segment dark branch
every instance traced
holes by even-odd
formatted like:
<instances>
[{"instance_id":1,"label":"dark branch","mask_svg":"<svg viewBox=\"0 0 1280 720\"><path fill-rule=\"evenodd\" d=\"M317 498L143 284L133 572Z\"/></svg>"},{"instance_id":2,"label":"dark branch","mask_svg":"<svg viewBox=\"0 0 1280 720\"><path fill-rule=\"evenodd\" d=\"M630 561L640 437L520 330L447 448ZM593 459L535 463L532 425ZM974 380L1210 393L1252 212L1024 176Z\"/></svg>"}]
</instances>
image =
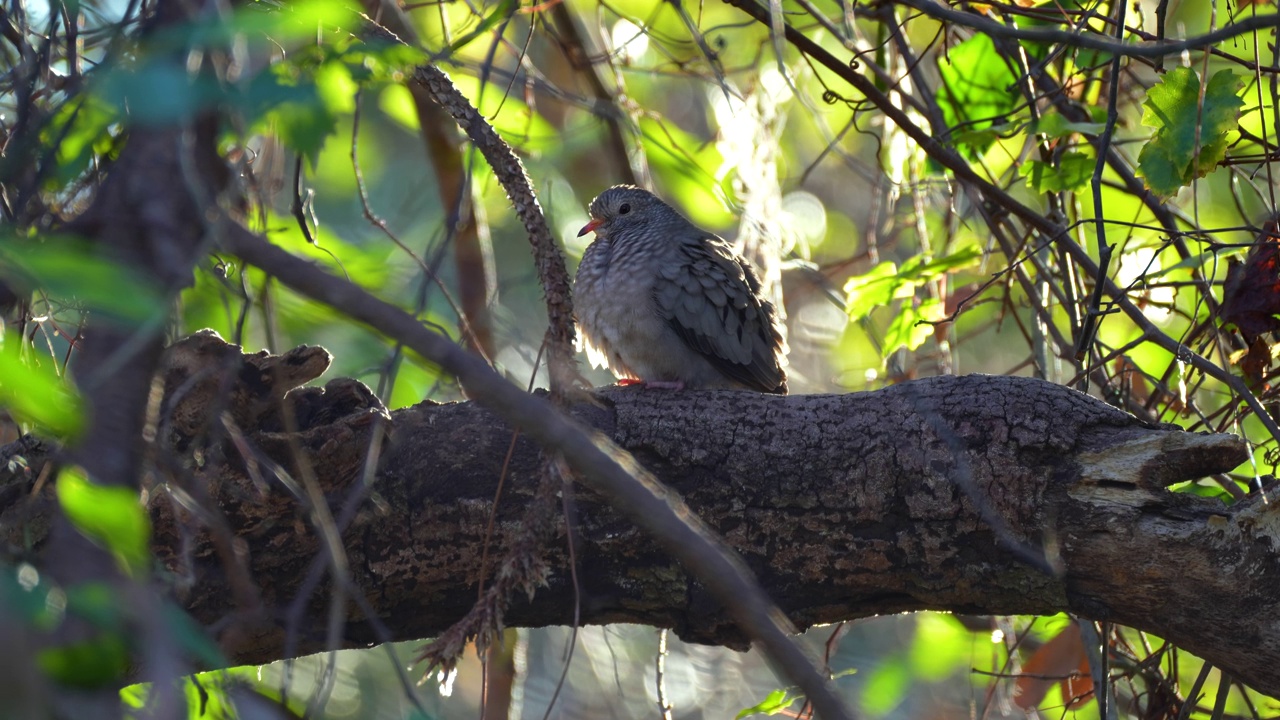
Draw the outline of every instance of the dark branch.
<instances>
[{"instance_id":1,"label":"dark branch","mask_svg":"<svg viewBox=\"0 0 1280 720\"><path fill-rule=\"evenodd\" d=\"M866 394L775 397L739 392L660 392L608 388L575 410L576 418L612 439L684 496L689 511L722 534L799 628L876 614L928 609L984 614L1047 614L1064 610L1157 633L1269 694L1280 691L1280 636L1276 508L1255 495L1229 508L1216 500L1167 491L1168 485L1232 468L1245 458L1244 444L1234 436L1193 434L1141 422L1082 393L1030 378L936 377ZM437 635L470 609L494 492L511 437L510 428L478 404L423 405L393 414L391 436L371 498L343 531L353 590L363 596L385 634L374 631L364 613L354 612L342 631L348 646ZM724 612L723 597L595 492L577 495L584 623L633 622L671 628L687 639L742 647L746 637ZM257 488L237 464L207 467L200 477L245 544L265 601L279 605L295 595L321 542L301 519L306 513L279 485ZM166 498L155 495L157 551L176 575L193 578L184 602L199 620L211 624L234 616L233 592L207 532ZM331 504L338 504L358 482L375 409L355 408L330 423L305 428L296 440L271 431L249 435L262 452L288 464L295 446L313 448L309 459ZM569 623L575 610L563 546L553 542L546 584L530 602L518 597L504 617L510 627ZM539 443L522 439L511 457L504 500L497 508L497 554L520 537L515 524L538 486ZM275 620L222 636L233 662L263 662L281 657L285 623ZM300 652L324 649L327 605L321 592L305 612ZM1050 575L1023 562L1024 548L1035 548L1061 571ZM17 502L0 516L7 533L16 532ZM183 526L197 536L184 547Z\"/></svg>"},{"instance_id":2,"label":"dark branch","mask_svg":"<svg viewBox=\"0 0 1280 720\"><path fill-rule=\"evenodd\" d=\"M1166 40L1138 45L1107 39L1104 35L1047 28L1026 29L1009 26L976 13L957 10L931 0L892 0L897 4L907 6L935 19L970 28L994 37L1027 42L1040 42L1103 52L1123 57L1148 58L1161 58L1189 51L1202 50L1239 36L1280 27L1280 16L1274 14L1253 16L1238 20L1217 30L1187 39L1170 41Z\"/></svg>"}]
</instances>

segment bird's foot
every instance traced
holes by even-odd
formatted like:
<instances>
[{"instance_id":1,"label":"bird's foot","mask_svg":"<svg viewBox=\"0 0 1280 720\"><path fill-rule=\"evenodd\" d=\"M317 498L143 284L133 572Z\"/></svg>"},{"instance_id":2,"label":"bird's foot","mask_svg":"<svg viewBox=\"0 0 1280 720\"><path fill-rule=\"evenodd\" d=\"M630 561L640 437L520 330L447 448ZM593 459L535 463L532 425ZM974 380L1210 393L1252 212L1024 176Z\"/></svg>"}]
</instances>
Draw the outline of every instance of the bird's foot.
<instances>
[{"instance_id":1,"label":"bird's foot","mask_svg":"<svg viewBox=\"0 0 1280 720\"><path fill-rule=\"evenodd\" d=\"M685 382L679 381L643 380L631 378L620 378L617 384L624 387L629 386L638 386L650 388L663 389L681 390L685 389Z\"/></svg>"}]
</instances>

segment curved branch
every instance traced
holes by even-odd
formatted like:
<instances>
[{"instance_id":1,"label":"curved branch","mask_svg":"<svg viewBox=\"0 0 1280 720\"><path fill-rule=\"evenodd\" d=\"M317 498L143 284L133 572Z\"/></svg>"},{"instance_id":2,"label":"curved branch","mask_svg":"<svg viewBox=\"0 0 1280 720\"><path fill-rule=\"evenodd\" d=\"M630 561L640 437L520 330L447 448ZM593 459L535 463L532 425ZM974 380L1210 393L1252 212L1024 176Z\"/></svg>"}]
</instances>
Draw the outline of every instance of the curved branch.
<instances>
[{"instance_id":1,"label":"curved branch","mask_svg":"<svg viewBox=\"0 0 1280 720\"><path fill-rule=\"evenodd\" d=\"M433 66L425 65L414 69L410 77L412 83L426 89L437 103L447 111L469 136L483 155L506 192L528 233L533 247L535 267L545 293L549 323L548 367L553 392L560 395L567 390L577 367L574 351L575 329L570 278L560 249L551 232L523 165L510 147L461 93L443 71Z\"/></svg>"},{"instance_id":2,"label":"curved branch","mask_svg":"<svg viewBox=\"0 0 1280 720\"><path fill-rule=\"evenodd\" d=\"M551 390L559 399L568 391L577 375L571 283L562 253L552 234L522 162L491 125L456 87L446 73L433 65L421 65L408 72L408 87L415 96L425 93L452 117L481 152L505 191L527 232L532 246L535 268L544 291L548 314L548 366ZM417 45L416 34L399 7L387 0L366 0L378 7L377 20L370 20L370 32L390 42ZM389 29L376 22L388 22Z\"/></svg>"}]
</instances>

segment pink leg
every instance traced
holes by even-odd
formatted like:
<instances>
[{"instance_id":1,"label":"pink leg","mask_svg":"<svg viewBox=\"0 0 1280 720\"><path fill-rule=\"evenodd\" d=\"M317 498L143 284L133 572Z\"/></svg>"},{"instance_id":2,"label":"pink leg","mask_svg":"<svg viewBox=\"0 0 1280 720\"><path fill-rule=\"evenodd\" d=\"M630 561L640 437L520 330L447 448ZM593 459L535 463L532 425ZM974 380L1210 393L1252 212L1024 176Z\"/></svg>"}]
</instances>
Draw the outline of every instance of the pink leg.
<instances>
[{"instance_id":1,"label":"pink leg","mask_svg":"<svg viewBox=\"0 0 1280 720\"><path fill-rule=\"evenodd\" d=\"M631 378L620 378L617 383L620 386L640 386L649 388L662 389L683 390L685 387L685 383L681 381L664 381L656 380L648 381Z\"/></svg>"}]
</instances>

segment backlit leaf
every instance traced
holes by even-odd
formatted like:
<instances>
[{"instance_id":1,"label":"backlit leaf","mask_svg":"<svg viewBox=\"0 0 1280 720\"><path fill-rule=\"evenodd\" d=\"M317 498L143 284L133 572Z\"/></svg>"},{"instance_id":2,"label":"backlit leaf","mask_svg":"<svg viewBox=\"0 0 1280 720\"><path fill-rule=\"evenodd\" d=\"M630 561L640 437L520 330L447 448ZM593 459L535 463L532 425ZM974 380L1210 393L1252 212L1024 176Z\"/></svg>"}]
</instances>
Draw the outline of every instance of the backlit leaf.
<instances>
[{"instance_id":1,"label":"backlit leaf","mask_svg":"<svg viewBox=\"0 0 1280 720\"><path fill-rule=\"evenodd\" d=\"M949 50L939 67L943 80L937 100L947 125L955 133L970 133L984 131L1009 120L1008 116L1024 101L1016 89L1017 77L994 46L989 36L978 34ZM988 147L995 138L966 134L963 141L953 137L953 141L965 156L974 157Z\"/></svg>"},{"instance_id":2,"label":"backlit leaf","mask_svg":"<svg viewBox=\"0 0 1280 720\"><path fill-rule=\"evenodd\" d=\"M1079 189L1090 181L1096 165L1096 159L1081 153L1064 153L1056 166L1052 164L1039 161L1031 161L1027 180L1028 186L1042 193L1066 191Z\"/></svg>"},{"instance_id":3,"label":"backlit leaf","mask_svg":"<svg viewBox=\"0 0 1280 720\"><path fill-rule=\"evenodd\" d=\"M56 483L56 493L61 507L74 526L87 537L111 551L124 571L134 577L140 576L148 570L151 558L149 546L151 528L149 517L140 502L137 490L129 487L103 485L92 482L78 466L63 469Z\"/></svg>"},{"instance_id":4,"label":"backlit leaf","mask_svg":"<svg viewBox=\"0 0 1280 720\"><path fill-rule=\"evenodd\" d=\"M1160 83L1152 87L1144 104L1143 123L1156 129L1151 139L1139 153L1139 169L1152 191L1167 198L1196 178L1206 176L1225 158L1230 133L1237 129L1240 109L1244 103L1239 94L1244 82L1227 69L1215 73L1204 90L1203 106L1200 105L1201 84L1198 75L1187 67L1178 67L1165 74Z\"/></svg>"},{"instance_id":5,"label":"backlit leaf","mask_svg":"<svg viewBox=\"0 0 1280 720\"><path fill-rule=\"evenodd\" d=\"M30 353L25 359L16 351L21 340L9 333L0 352L0 406L8 410L20 422L33 424L52 435L67 438L75 436L83 428L84 416L83 403L73 386L55 371L56 360L41 353Z\"/></svg>"}]
</instances>

